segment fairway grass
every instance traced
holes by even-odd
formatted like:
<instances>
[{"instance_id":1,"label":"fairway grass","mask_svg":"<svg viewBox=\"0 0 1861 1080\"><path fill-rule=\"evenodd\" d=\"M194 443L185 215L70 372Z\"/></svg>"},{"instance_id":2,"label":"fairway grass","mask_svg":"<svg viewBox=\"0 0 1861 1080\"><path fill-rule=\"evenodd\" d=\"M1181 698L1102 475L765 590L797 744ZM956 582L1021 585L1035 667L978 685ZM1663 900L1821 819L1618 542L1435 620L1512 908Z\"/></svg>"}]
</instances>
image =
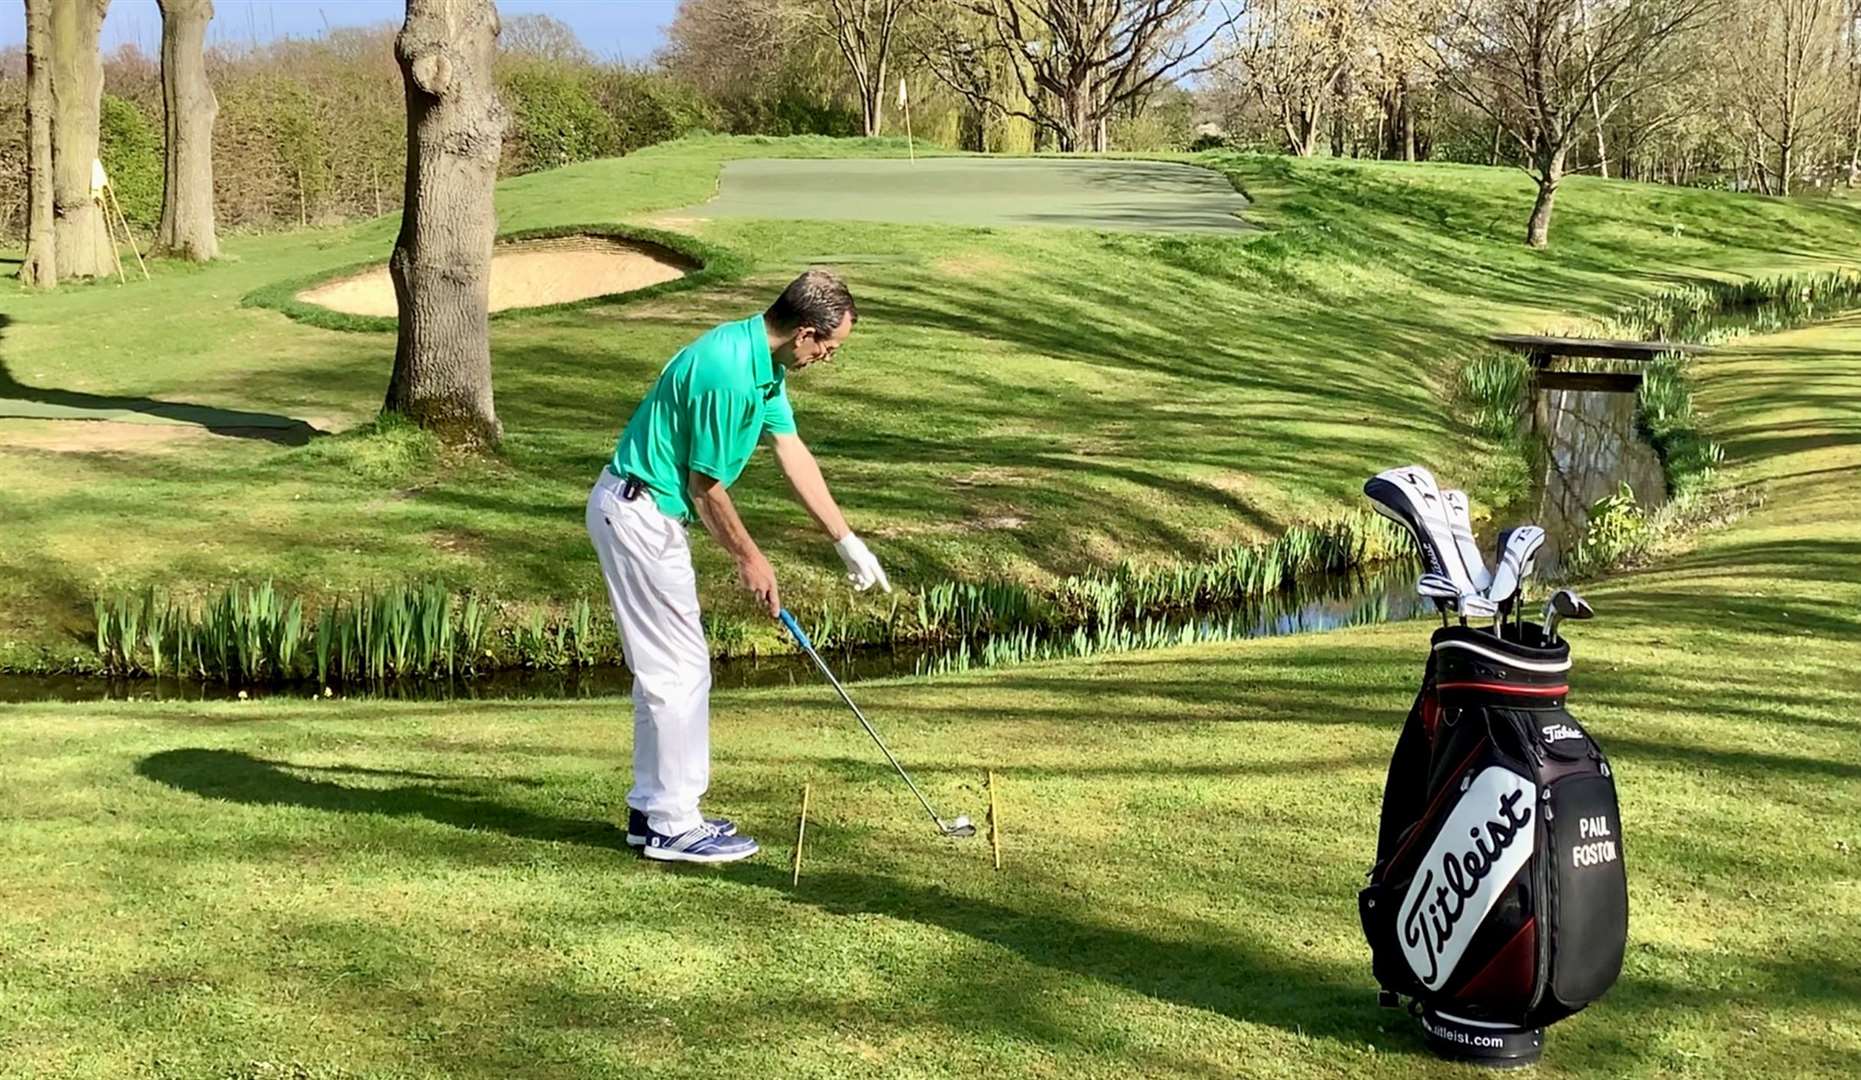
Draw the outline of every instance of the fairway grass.
<instances>
[{"instance_id":1,"label":"fairway grass","mask_svg":"<svg viewBox=\"0 0 1861 1080\"><path fill-rule=\"evenodd\" d=\"M437 581L527 606L601 595L581 520L586 491L632 406L668 357L703 329L757 309L802 266L817 261L846 273L860 301L861 327L834 363L805 373L792 387L800 424L850 517L902 588L999 577L1035 585L1098 567L1203 556L1353 507L1362 478L1398 462L1423 461L1489 513L1520 496L1522 470L1470 433L1446 389L1453 364L1489 332L1568 328L1631 299L1690 280L1850 265L1861 230L1851 207L1574 178L1560 198L1552 250L1530 252L1519 242L1530 183L1514 170L1208 155L1196 160L1231 176L1254 200L1244 215L1264 231L1222 236L703 218L726 159L901 156L899 143L710 138L509 180L498 191L502 232L607 222L677 231L742 258L742 276L686 293L494 320L491 345L505 448L495 459L451 459L404 431L371 429L391 368L393 335L323 330L241 302L253 294L385 257L395 221L227 240L228 260L201 269L161 264L153 282L68 288L43 297L0 289L0 397L33 407L182 421L157 425L0 418L0 667L60 667L88 659L92 598L152 586L185 599L265 578L311 602L412 581ZM734 495L795 607L845 604L841 567L766 461L752 464ZM748 620L751 612L714 544L695 544L707 611ZM765 647L778 643L774 628L754 620Z\"/></svg>"},{"instance_id":2,"label":"fairway grass","mask_svg":"<svg viewBox=\"0 0 1861 1080\"><path fill-rule=\"evenodd\" d=\"M0 1074L11 1076L454 1077L1472 1076L1428 1057L1407 1015L1378 1009L1354 905L1371 852L1384 765L1422 667L1428 623L860 686L855 693L944 814L982 816L984 769L996 771L1003 801L1005 869L990 870L986 842L940 840L864 736L822 686L719 695L711 803L765 843L758 860L736 867L686 871L636 861L607 819L623 793L626 702L419 704L315 702L13 707L0 725ZM1846 1076L1861 1050L1861 541L1861 320L1744 343L1702 363L1702 406L1730 454L1724 484L1763 492L1762 508L1659 565L1589 589L1598 619L1573 628L1573 709L1613 756L1633 908L1625 973L1605 1001L1552 1030L1539 1076ZM802 783L814 790L804 874L793 888L786 867Z\"/></svg>"}]
</instances>

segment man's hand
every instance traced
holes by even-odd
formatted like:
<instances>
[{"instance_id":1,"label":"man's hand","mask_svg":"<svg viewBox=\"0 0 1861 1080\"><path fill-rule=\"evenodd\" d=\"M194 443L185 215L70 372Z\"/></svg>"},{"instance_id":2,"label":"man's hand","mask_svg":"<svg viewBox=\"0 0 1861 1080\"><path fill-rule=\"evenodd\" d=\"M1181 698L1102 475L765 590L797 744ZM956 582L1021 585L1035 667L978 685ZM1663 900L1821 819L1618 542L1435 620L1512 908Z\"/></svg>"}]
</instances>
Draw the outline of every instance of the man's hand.
<instances>
[{"instance_id":1,"label":"man's hand","mask_svg":"<svg viewBox=\"0 0 1861 1080\"><path fill-rule=\"evenodd\" d=\"M886 594L892 591L887 578L876 558L858 536L849 532L835 545L835 549L842 559L847 571L847 579L856 591L864 591L877 583Z\"/></svg>"},{"instance_id":2,"label":"man's hand","mask_svg":"<svg viewBox=\"0 0 1861 1080\"><path fill-rule=\"evenodd\" d=\"M772 567L745 529L722 483L702 473L691 471L687 480L695 509L704 525L721 546L735 558L741 583L767 607L772 618L780 613L780 602Z\"/></svg>"},{"instance_id":3,"label":"man's hand","mask_svg":"<svg viewBox=\"0 0 1861 1080\"><path fill-rule=\"evenodd\" d=\"M779 594L772 566L759 551L751 556L738 561L739 578L743 586L755 596L767 609L772 618L778 617L781 610Z\"/></svg>"}]
</instances>

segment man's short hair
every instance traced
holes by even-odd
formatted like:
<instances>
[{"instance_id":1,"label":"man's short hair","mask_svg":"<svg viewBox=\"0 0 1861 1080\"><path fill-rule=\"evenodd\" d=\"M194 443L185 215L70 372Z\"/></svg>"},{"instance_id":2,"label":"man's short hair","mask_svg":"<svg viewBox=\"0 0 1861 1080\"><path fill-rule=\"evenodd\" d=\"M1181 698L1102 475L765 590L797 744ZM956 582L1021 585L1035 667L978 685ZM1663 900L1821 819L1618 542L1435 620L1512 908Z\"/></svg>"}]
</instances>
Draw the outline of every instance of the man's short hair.
<instances>
[{"instance_id":1,"label":"man's short hair","mask_svg":"<svg viewBox=\"0 0 1861 1080\"><path fill-rule=\"evenodd\" d=\"M766 322L777 331L788 332L811 327L820 337L828 337L838 328L843 318L850 316L856 322L858 317L854 301L845 283L834 274L823 270L808 270L792 281L765 313Z\"/></svg>"}]
</instances>

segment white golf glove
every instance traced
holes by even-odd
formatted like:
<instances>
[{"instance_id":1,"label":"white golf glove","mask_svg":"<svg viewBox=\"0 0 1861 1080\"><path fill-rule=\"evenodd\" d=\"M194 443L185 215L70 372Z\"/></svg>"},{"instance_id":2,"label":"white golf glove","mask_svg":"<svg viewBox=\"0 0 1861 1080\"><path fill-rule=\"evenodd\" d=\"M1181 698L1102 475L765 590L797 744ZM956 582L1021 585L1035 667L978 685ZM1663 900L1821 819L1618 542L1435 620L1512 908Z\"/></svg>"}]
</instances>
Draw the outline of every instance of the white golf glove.
<instances>
[{"instance_id":1,"label":"white golf glove","mask_svg":"<svg viewBox=\"0 0 1861 1080\"><path fill-rule=\"evenodd\" d=\"M835 549L846 567L848 581L856 591L865 591L877 583L886 594L891 592L889 581L876 558L856 534L850 533L835 544Z\"/></svg>"}]
</instances>

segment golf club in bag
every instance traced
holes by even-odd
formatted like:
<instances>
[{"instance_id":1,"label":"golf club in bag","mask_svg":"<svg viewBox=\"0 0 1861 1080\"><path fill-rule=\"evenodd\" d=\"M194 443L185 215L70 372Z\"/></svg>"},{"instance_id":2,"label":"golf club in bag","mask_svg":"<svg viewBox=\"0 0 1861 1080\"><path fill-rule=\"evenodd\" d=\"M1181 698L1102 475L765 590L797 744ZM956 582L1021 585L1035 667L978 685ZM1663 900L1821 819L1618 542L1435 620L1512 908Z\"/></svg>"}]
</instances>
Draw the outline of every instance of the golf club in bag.
<instances>
[{"instance_id":1,"label":"golf club in bag","mask_svg":"<svg viewBox=\"0 0 1861 1080\"><path fill-rule=\"evenodd\" d=\"M1358 905L1385 1005L1409 998L1431 1048L1442 1057L1494 1066L1528 1065L1542 1052L1543 1029L1600 998L1619 976L1626 942L1628 907L1620 823L1611 766L1599 746L1567 711L1569 647L1527 620L1513 640L1461 625L1435 630L1421 688L1394 749L1386 781L1375 861Z\"/></svg>"},{"instance_id":2,"label":"golf club in bag","mask_svg":"<svg viewBox=\"0 0 1861 1080\"><path fill-rule=\"evenodd\" d=\"M782 609L778 618L797 643L810 658L854 714L860 724L917 798L942 835L967 839L976 835L977 829L967 816L960 816L947 823L940 817L855 703L815 648L790 611Z\"/></svg>"}]
</instances>

